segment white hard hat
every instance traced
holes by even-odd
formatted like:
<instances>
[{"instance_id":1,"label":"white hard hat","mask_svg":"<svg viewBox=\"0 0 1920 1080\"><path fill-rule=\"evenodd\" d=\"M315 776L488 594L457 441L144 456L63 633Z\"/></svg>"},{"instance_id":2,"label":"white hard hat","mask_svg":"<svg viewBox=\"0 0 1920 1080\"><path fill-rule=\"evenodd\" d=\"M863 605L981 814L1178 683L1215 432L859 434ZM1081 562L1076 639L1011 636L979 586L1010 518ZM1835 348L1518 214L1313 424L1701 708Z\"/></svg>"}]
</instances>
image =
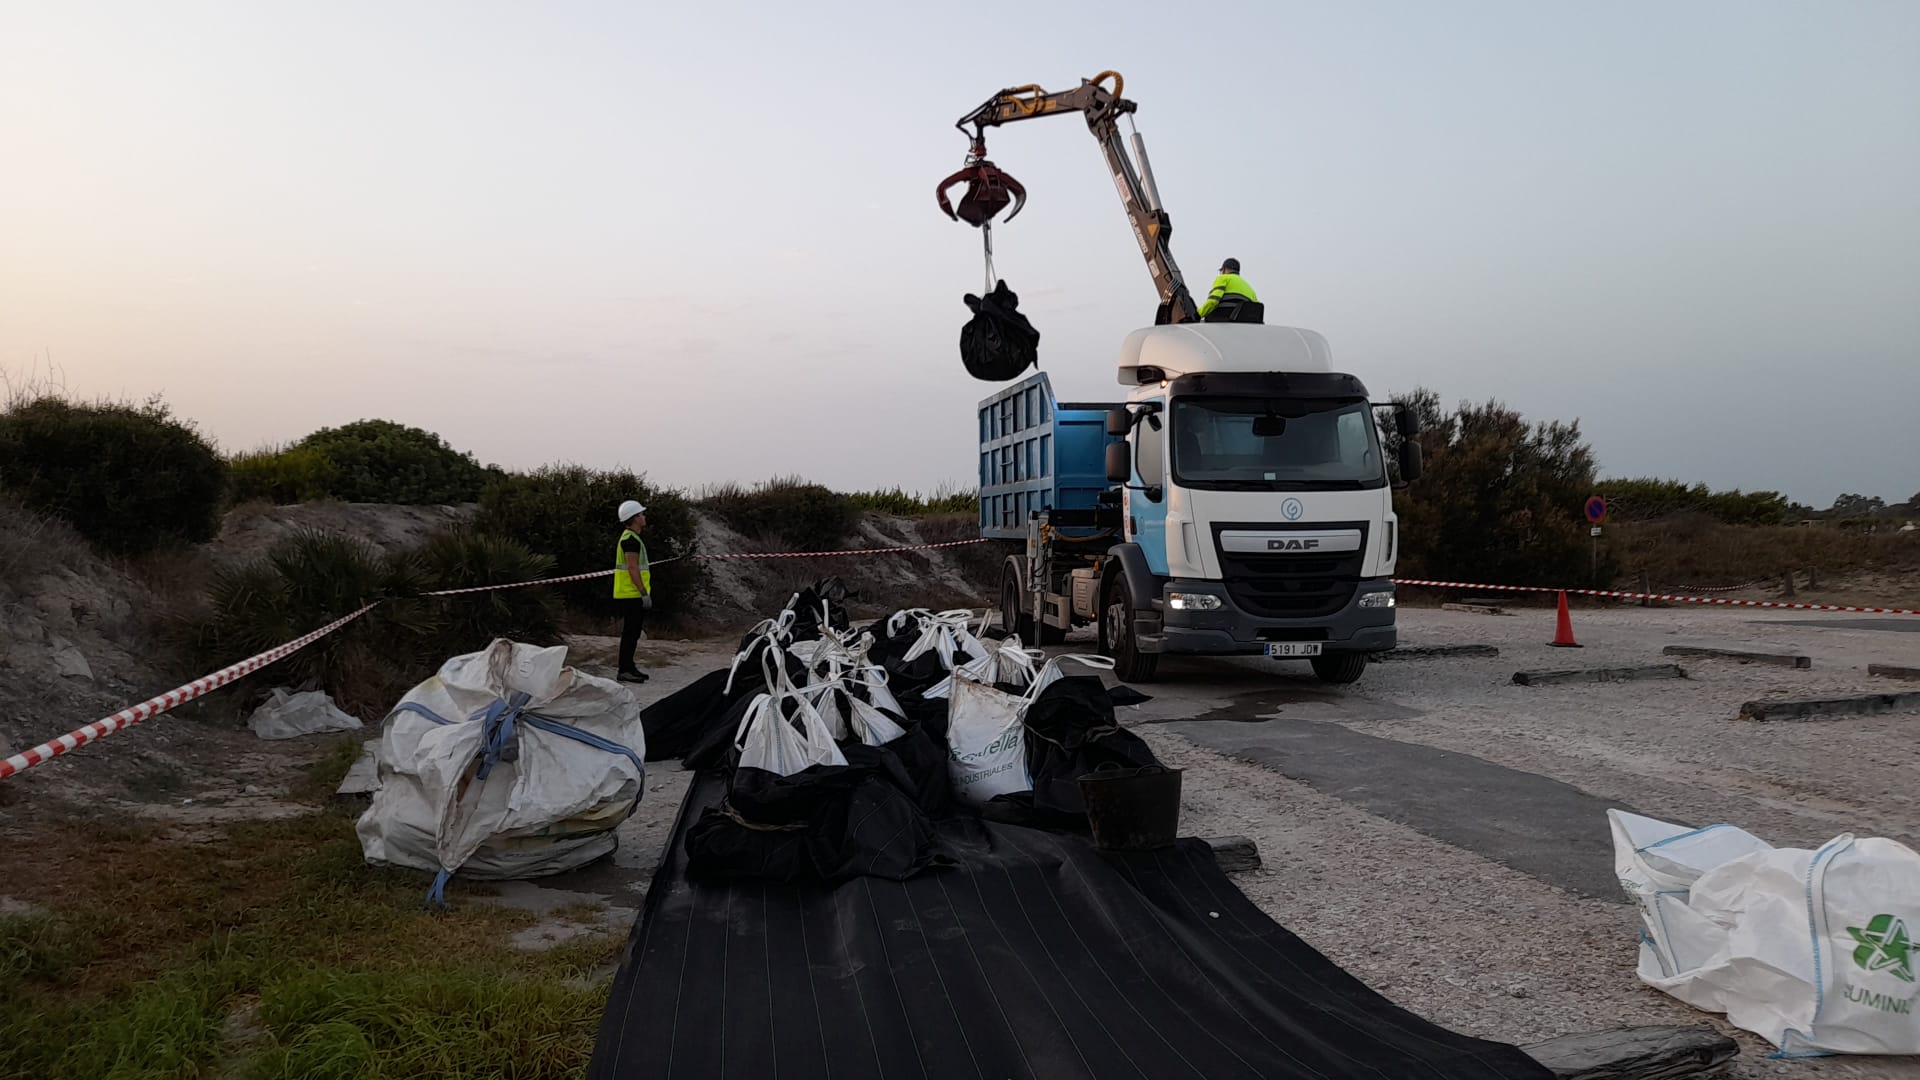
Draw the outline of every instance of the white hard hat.
<instances>
[{"instance_id":1,"label":"white hard hat","mask_svg":"<svg viewBox=\"0 0 1920 1080\"><path fill-rule=\"evenodd\" d=\"M638 501L629 499L621 504L619 508L619 521L624 523L645 512L645 507Z\"/></svg>"}]
</instances>

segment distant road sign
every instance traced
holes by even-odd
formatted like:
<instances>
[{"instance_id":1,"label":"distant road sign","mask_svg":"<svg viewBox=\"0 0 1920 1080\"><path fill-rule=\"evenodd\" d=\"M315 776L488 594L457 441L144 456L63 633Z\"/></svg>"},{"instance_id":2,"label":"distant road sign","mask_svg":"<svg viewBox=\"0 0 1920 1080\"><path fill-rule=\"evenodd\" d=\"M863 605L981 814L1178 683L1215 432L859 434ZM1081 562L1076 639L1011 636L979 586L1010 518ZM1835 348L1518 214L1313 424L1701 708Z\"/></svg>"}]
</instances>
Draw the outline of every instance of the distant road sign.
<instances>
[{"instance_id":1,"label":"distant road sign","mask_svg":"<svg viewBox=\"0 0 1920 1080\"><path fill-rule=\"evenodd\" d=\"M1585 505L1585 516L1591 523L1598 524L1604 520L1607 508L1605 500L1596 495L1589 498Z\"/></svg>"}]
</instances>

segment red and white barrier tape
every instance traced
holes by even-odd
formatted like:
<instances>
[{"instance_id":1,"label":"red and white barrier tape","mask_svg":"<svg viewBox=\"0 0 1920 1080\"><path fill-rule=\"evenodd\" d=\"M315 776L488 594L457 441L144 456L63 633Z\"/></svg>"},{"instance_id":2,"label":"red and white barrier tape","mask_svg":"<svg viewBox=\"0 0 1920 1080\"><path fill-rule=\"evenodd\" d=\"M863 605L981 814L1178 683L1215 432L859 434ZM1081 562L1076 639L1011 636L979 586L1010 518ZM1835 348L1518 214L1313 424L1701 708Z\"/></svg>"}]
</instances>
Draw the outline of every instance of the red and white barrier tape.
<instances>
[{"instance_id":1,"label":"red and white barrier tape","mask_svg":"<svg viewBox=\"0 0 1920 1080\"><path fill-rule=\"evenodd\" d=\"M609 576L617 571L612 568L601 571L521 582L431 591L419 595L431 597L443 597L509 589L589 580Z\"/></svg>"},{"instance_id":2,"label":"red and white barrier tape","mask_svg":"<svg viewBox=\"0 0 1920 1080\"><path fill-rule=\"evenodd\" d=\"M959 547L991 542L987 537L967 540L906 546L831 551L695 555L690 557L705 560L730 560L836 557L908 552Z\"/></svg>"},{"instance_id":3,"label":"red and white barrier tape","mask_svg":"<svg viewBox=\"0 0 1920 1080\"><path fill-rule=\"evenodd\" d=\"M4 779L108 735L175 708L284 658L337 630L365 614L375 606L370 604L309 634L251 657L43 744L0 761L0 779Z\"/></svg>"},{"instance_id":4,"label":"red and white barrier tape","mask_svg":"<svg viewBox=\"0 0 1920 1080\"><path fill-rule=\"evenodd\" d=\"M347 625L377 606L378 601L306 635L232 665L43 744L0 761L0 781L115 732L182 705L290 655ZM765 553L678 556L653 562L657 566L681 558L710 559L763 559L869 555L956 547L988 542L985 538L943 543L827 552ZM613 575L615 568L599 571L524 582L432 591L420 595L441 597L588 580Z\"/></svg>"},{"instance_id":5,"label":"red and white barrier tape","mask_svg":"<svg viewBox=\"0 0 1920 1080\"><path fill-rule=\"evenodd\" d=\"M1502 592L1554 594L1565 591L1568 595L1635 600L1648 600L1719 606L1731 606L1794 610L1897 615L1920 615L1920 610L1910 609L1745 600L1677 594L1660 594L1590 589L1491 585L1486 584L1405 579L1394 579L1398 586L1468 589Z\"/></svg>"}]
</instances>

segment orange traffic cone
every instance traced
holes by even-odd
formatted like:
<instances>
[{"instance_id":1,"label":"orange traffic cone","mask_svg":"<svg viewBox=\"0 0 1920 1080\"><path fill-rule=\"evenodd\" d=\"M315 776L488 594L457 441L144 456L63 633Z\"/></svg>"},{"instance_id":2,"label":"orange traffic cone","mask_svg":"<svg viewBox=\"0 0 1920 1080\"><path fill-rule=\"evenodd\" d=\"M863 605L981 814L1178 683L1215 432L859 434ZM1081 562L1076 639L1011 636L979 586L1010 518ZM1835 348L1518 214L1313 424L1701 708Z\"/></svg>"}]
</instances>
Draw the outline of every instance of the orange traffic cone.
<instances>
[{"instance_id":1,"label":"orange traffic cone","mask_svg":"<svg viewBox=\"0 0 1920 1080\"><path fill-rule=\"evenodd\" d=\"M1562 589L1558 594L1557 624L1555 638L1550 644L1554 647L1582 647L1575 641L1571 623L1567 595Z\"/></svg>"}]
</instances>

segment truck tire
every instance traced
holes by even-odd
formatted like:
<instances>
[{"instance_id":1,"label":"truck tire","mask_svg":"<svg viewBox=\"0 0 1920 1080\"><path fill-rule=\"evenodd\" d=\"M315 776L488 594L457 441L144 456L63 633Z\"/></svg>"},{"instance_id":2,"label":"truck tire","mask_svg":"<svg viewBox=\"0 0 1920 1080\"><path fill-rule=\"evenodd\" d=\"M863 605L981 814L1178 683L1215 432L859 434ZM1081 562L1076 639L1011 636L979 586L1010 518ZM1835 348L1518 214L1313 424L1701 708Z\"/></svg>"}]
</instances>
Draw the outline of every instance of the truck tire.
<instances>
[{"instance_id":1,"label":"truck tire","mask_svg":"<svg viewBox=\"0 0 1920 1080\"><path fill-rule=\"evenodd\" d=\"M1159 656L1139 652L1132 629L1135 611L1124 573L1115 573L1108 583L1099 619L1099 652L1115 661L1115 675L1124 682L1148 682L1153 680Z\"/></svg>"},{"instance_id":2,"label":"truck tire","mask_svg":"<svg viewBox=\"0 0 1920 1080\"><path fill-rule=\"evenodd\" d=\"M1023 575L1015 562L1009 560L1004 569L1001 589L1000 620L1010 633L1017 634L1026 646L1058 644L1064 641L1064 632L1055 627L1043 627L1040 635L1036 637L1034 617L1023 612Z\"/></svg>"},{"instance_id":3,"label":"truck tire","mask_svg":"<svg viewBox=\"0 0 1920 1080\"><path fill-rule=\"evenodd\" d=\"M1367 666L1367 654L1363 652L1342 652L1323 655L1310 660L1312 670L1321 681L1331 684L1343 685L1357 682Z\"/></svg>"}]
</instances>

